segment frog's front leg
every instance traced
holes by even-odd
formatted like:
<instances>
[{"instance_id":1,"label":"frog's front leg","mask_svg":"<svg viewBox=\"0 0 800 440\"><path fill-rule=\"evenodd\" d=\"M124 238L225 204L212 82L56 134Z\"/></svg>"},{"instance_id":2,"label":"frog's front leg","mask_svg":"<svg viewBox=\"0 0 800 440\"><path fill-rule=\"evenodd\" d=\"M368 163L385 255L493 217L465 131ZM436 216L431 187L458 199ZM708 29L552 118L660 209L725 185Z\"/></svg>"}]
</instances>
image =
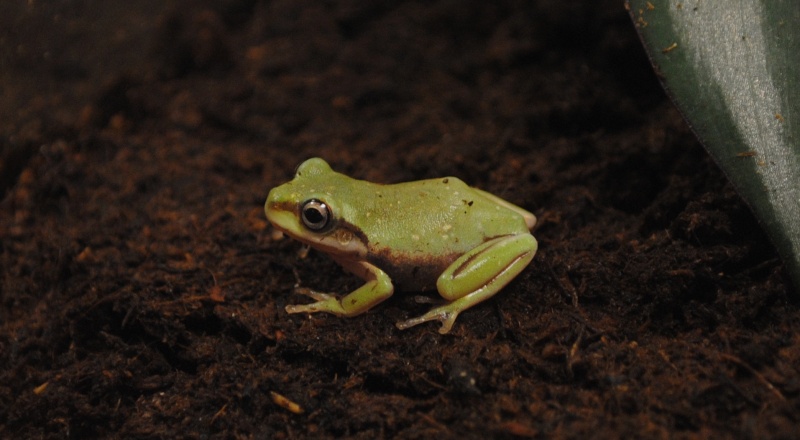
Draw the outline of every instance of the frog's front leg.
<instances>
[{"instance_id":1,"label":"frog's front leg","mask_svg":"<svg viewBox=\"0 0 800 440\"><path fill-rule=\"evenodd\" d=\"M287 305L285 309L289 313L306 313L327 312L338 316L351 317L365 312L391 296L394 288L390 278L386 273L377 267L366 262L360 262L338 261L345 269L364 279L366 283L359 288L340 299L333 295L314 291L309 289L298 289L297 292L311 297L317 301L313 303L304 305Z\"/></svg>"},{"instance_id":2,"label":"frog's front leg","mask_svg":"<svg viewBox=\"0 0 800 440\"><path fill-rule=\"evenodd\" d=\"M443 324L439 331L442 335L449 332L459 313L493 296L505 286L527 266L535 255L538 245L534 237L528 233L499 237L486 242L460 257L447 268L437 281L437 288L441 296L450 302L442 306L434 308L422 316L397 323L397 327L402 330L429 321L438 320Z\"/></svg>"}]
</instances>

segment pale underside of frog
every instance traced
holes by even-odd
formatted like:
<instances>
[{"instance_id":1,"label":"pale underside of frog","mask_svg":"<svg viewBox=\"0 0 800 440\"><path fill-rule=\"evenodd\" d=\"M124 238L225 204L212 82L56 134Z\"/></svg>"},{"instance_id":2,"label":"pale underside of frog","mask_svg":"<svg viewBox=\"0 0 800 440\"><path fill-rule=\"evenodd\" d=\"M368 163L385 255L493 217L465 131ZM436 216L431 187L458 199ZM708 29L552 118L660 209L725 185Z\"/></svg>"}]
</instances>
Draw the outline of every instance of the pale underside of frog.
<instances>
[{"instance_id":1,"label":"pale underside of frog","mask_svg":"<svg viewBox=\"0 0 800 440\"><path fill-rule=\"evenodd\" d=\"M266 216L273 226L291 237L328 255L346 270L363 279L365 284L343 297L302 288L297 291L314 299L312 304L286 306L287 313L306 313L325 312L349 318L365 312L391 296L395 290L421 292L436 289L446 303L436 307L421 316L397 323L398 328L403 329L432 320L441 321L440 333L449 333L459 313L495 295L529 264L537 251L537 242L530 232L537 220L533 214L485 191L470 187L457 178L450 177L386 185L357 180L332 170L324 160L313 157L300 165L293 180L270 190L265 206Z\"/></svg>"}]
</instances>

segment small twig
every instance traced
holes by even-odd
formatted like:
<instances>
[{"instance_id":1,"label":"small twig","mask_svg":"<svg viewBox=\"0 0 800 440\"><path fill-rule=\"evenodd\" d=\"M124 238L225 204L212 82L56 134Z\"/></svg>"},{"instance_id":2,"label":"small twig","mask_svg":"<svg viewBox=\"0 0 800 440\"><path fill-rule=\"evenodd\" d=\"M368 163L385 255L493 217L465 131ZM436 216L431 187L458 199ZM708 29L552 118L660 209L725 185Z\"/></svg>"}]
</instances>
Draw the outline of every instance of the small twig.
<instances>
[{"instance_id":1,"label":"small twig","mask_svg":"<svg viewBox=\"0 0 800 440\"><path fill-rule=\"evenodd\" d=\"M217 419L226 413L226 411L228 404L226 403L219 409L215 415L211 418L210 422L212 425L215 421Z\"/></svg>"},{"instance_id":2,"label":"small twig","mask_svg":"<svg viewBox=\"0 0 800 440\"><path fill-rule=\"evenodd\" d=\"M780 391L759 372L736 356L724 353L717 353L721 359L729 361L743 368L749 372L781 401L786 401L786 399Z\"/></svg>"},{"instance_id":3,"label":"small twig","mask_svg":"<svg viewBox=\"0 0 800 440\"><path fill-rule=\"evenodd\" d=\"M572 306L577 309L579 306L578 295L576 289L567 275L560 276L556 274L554 269L548 263L548 268L554 280L555 280L559 287L567 296L571 298Z\"/></svg>"},{"instance_id":4,"label":"small twig","mask_svg":"<svg viewBox=\"0 0 800 440\"><path fill-rule=\"evenodd\" d=\"M582 326L578 335L576 339L571 346L566 356L566 366L569 373L570 377L574 377L573 369L572 369L576 359L580 344L583 338L583 335L585 331L585 326Z\"/></svg>"}]
</instances>

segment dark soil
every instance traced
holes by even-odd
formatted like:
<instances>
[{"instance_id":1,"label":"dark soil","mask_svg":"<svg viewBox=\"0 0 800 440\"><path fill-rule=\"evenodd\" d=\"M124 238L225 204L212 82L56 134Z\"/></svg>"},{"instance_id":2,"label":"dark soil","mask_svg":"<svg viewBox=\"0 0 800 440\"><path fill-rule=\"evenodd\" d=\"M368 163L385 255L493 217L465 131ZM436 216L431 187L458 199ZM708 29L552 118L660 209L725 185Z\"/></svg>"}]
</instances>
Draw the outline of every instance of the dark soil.
<instances>
[{"instance_id":1,"label":"dark soil","mask_svg":"<svg viewBox=\"0 0 800 440\"><path fill-rule=\"evenodd\" d=\"M586 438L789 438L796 435L800 414L800 304L771 245L748 209L662 93L621 0L544 2L443 0L437 2L260 0L19 1L0 2L0 438L477 438L481 437ZM268 189L291 178L296 165L312 156L325 157L340 172L380 183L453 175L533 211L540 219L535 232L541 248L533 263L499 295L459 316L451 335L438 335L435 322L400 332L393 324L430 308L401 293L359 318L288 315L283 306L308 301L293 292L296 284L344 294L360 284L317 251L302 259L300 244L277 237L262 214Z\"/></svg>"}]
</instances>

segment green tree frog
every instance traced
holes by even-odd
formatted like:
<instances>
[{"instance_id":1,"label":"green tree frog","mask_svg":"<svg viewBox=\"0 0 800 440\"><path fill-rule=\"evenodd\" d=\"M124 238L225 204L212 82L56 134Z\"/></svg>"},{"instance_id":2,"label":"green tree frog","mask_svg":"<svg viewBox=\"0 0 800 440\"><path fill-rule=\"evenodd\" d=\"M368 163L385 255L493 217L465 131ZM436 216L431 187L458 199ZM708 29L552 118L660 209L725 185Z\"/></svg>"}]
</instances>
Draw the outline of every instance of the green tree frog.
<instances>
[{"instance_id":1,"label":"green tree frog","mask_svg":"<svg viewBox=\"0 0 800 440\"><path fill-rule=\"evenodd\" d=\"M537 241L530 232L537 220L533 214L487 192L468 186L458 178L450 177L386 185L357 180L336 172L321 158L311 158L297 168L294 179L271 190L265 204L266 216L273 226L299 241L327 254L346 270L365 280L365 284L341 298L307 289L297 289L315 300L312 304L286 306L287 313L306 313L325 312L340 316L351 317L367 311L392 295L396 285L399 290L422 292L436 288L446 302L422 315L396 324L402 330L434 319L441 322L440 334L450 331L459 313L493 296L521 272L531 261L537 250Z\"/></svg>"}]
</instances>

